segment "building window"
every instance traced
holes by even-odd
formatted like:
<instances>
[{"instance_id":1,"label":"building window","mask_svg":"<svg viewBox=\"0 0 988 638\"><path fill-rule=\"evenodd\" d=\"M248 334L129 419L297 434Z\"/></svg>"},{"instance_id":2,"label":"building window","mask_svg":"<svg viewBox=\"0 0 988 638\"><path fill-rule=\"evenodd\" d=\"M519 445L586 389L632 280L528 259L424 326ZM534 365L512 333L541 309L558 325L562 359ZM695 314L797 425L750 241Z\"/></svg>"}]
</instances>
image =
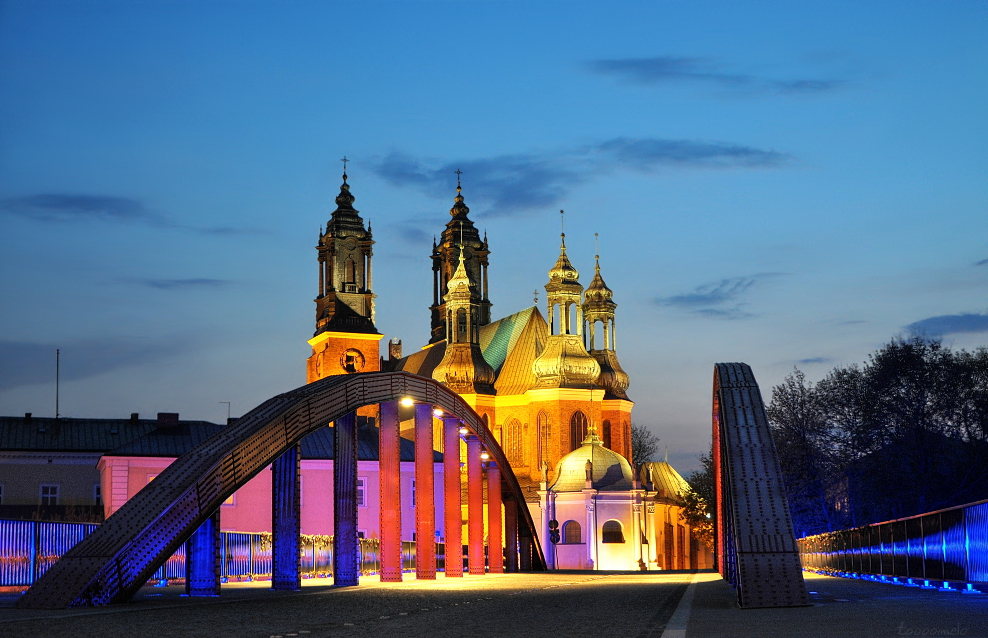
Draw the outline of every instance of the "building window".
<instances>
[{"instance_id":1,"label":"building window","mask_svg":"<svg viewBox=\"0 0 988 638\"><path fill-rule=\"evenodd\" d=\"M620 522L615 520L609 520L604 523L602 529L602 543L625 543L622 527Z\"/></svg>"},{"instance_id":2,"label":"building window","mask_svg":"<svg viewBox=\"0 0 988 638\"><path fill-rule=\"evenodd\" d=\"M524 466L522 434L522 427L520 423L517 419L511 419L508 423L504 425L503 434L503 449L510 465L515 466Z\"/></svg>"},{"instance_id":3,"label":"building window","mask_svg":"<svg viewBox=\"0 0 988 638\"><path fill-rule=\"evenodd\" d=\"M550 433L549 428L549 417L544 411L540 411L537 418L538 456L538 463L540 470L543 462L548 462Z\"/></svg>"},{"instance_id":4,"label":"building window","mask_svg":"<svg viewBox=\"0 0 988 638\"><path fill-rule=\"evenodd\" d=\"M602 424L602 432L603 446L608 448L612 448L612 431L611 424L609 420L604 420Z\"/></svg>"},{"instance_id":5,"label":"building window","mask_svg":"<svg viewBox=\"0 0 988 638\"><path fill-rule=\"evenodd\" d=\"M576 411L571 418L571 446L572 450L578 449L587 435L588 423L586 415L581 411Z\"/></svg>"},{"instance_id":6,"label":"building window","mask_svg":"<svg viewBox=\"0 0 988 638\"><path fill-rule=\"evenodd\" d=\"M578 544L582 543L582 532L580 524L577 521L571 520L563 523L563 540L562 538L564 544Z\"/></svg>"},{"instance_id":7,"label":"building window","mask_svg":"<svg viewBox=\"0 0 988 638\"><path fill-rule=\"evenodd\" d=\"M416 481L412 479L410 488L411 492L411 506L414 507L416 506Z\"/></svg>"},{"instance_id":8,"label":"building window","mask_svg":"<svg viewBox=\"0 0 988 638\"><path fill-rule=\"evenodd\" d=\"M366 499L365 494L366 478L362 477L358 477L357 481L356 490L356 499L358 507L367 507Z\"/></svg>"},{"instance_id":9,"label":"building window","mask_svg":"<svg viewBox=\"0 0 988 638\"><path fill-rule=\"evenodd\" d=\"M40 505L58 505L59 486L55 484L44 484L40 486Z\"/></svg>"},{"instance_id":10,"label":"building window","mask_svg":"<svg viewBox=\"0 0 988 638\"><path fill-rule=\"evenodd\" d=\"M94 505L98 506L102 505L101 489L101 485L98 483L94 485L93 491L93 495Z\"/></svg>"},{"instance_id":11,"label":"building window","mask_svg":"<svg viewBox=\"0 0 988 638\"><path fill-rule=\"evenodd\" d=\"M236 502L235 497L236 497L236 493L234 493L221 504L224 506L235 506Z\"/></svg>"}]
</instances>

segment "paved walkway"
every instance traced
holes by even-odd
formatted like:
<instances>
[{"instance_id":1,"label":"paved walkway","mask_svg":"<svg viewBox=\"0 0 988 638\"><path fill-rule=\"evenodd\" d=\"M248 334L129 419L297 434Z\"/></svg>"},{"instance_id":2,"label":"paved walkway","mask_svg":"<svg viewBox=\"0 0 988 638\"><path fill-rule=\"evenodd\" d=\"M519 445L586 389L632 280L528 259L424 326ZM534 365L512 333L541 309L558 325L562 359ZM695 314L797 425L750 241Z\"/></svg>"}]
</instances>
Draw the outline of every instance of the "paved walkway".
<instances>
[{"instance_id":1,"label":"paved walkway","mask_svg":"<svg viewBox=\"0 0 988 638\"><path fill-rule=\"evenodd\" d=\"M225 585L220 599L187 599L178 587L145 589L129 604L100 608L46 612L9 608L16 596L0 596L0 636L43 636L47 638L207 636L246 638L319 638L360 636L526 638L586 637L651 638L778 636L988 636L988 596L922 590L807 574L813 606L807 608L742 610L737 607L732 590L716 574L551 572L446 579L440 574L437 581L417 581L412 577L400 584L380 584L376 578L364 578L358 588L332 589L326 580L304 580L303 592L279 593L269 591L267 582Z\"/></svg>"}]
</instances>

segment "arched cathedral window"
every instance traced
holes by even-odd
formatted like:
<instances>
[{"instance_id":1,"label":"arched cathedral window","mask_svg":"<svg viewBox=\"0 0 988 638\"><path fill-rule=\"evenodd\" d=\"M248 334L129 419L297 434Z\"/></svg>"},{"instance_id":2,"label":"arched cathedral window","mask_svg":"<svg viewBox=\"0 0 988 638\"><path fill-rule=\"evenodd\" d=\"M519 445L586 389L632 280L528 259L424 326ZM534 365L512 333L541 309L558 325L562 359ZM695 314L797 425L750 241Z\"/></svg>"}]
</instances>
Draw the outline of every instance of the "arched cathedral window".
<instances>
[{"instance_id":1,"label":"arched cathedral window","mask_svg":"<svg viewBox=\"0 0 988 638\"><path fill-rule=\"evenodd\" d=\"M609 420L604 420L602 424L602 438L603 446L610 449L612 448L612 431L611 424Z\"/></svg>"},{"instance_id":2,"label":"arched cathedral window","mask_svg":"<svg viewBox=\"0 0 988 638\"><path fill-rule=\"evenodd\" d=\"M571 446L572 450L578 449L587 435L588 425L588 420L584 412L577 410L571 418Z\"/></svg>"},{"instance_id":3,"label":"arched cathedral window","mask_svg":"<svg viewBox=\"0 0 988 638\"><path fill-rule=\"evenodd\" d=\"M524 465L524 459L522 429L520 422L516 419L512 419L503 426L503 449L509 463L513 466L520 466Z\"/></svg>"}]
</instances>

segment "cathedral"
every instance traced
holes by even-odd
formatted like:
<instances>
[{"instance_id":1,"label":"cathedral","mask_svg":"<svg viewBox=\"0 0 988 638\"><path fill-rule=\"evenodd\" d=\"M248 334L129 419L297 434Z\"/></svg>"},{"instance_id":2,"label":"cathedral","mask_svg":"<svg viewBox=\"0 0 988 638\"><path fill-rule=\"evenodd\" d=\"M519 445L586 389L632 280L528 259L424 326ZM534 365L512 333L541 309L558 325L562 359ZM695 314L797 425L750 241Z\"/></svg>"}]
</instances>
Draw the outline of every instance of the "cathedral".
<instances>
[{"instance_id":1,"label":"cathedral","mask_svg":"<svg viewBox=\"0 0 988 638\"><path fill-rule=\"evenodd\" d=\"M598 259L593 278L585 290L567 254L564 234L555 263L547 272L545 316L536 305L492 321L488 279L490 246L471 221L459 182L449 220L431 251L433 292L429 341L422 349L402 358L400 342L389 342L388 358L382 358L379 351L380 335L374 324L374 296L371 277L373 236L353 206L354 198L344 176L336 208L318 241L319 293L316 299L316 332L312 339L307 378L309 382L331 375L375 370L404 371L432 378L460 394L494 432L519 481L536 502L538 483L553 480L556 466L563 456L579 448L591 432L596 432L603 446L631 459L631 415L633 403L628 397L629 379L617 359L613 292L605 285Z\"/></svg>"},{"instance_id":2,"label":"cathedral","mask_svg":"<svg viewBox=\"0 0 988 638\"><path fill-rule=\"evenodd\" d=\"M629 378L618 362L616 342L616 303L602 276L598 255L593 278L585 289L566 251L565 234L561 234L559 253L547 273L545 315L536 305L492 320L488 270L491 251L486 233L482 238L470 217L459 180L449 219L431 253L433 295L430 307L431 327L427 344L405 357L400 341L390 340L386 359L379 351L382 334L376 329L371 272L373 239L369 225L365 228L344 173L336 208L317 242L319 288L316 300L316 328L307 365L308 383L332 375L378 370L403 371L431 378L458 393L482 418L498 440L524 492L534 520L541 522L540 536L549 567L568 569L693 569L711 566L713 556L693 538L692 532L679 518L679 495L687 484L667 462L645 464L636 472L632 467L631 419L633 403L628 396ZM376 420L376 405L358 410L358 420L368 427Z\"/></svg>"}]
</instances>

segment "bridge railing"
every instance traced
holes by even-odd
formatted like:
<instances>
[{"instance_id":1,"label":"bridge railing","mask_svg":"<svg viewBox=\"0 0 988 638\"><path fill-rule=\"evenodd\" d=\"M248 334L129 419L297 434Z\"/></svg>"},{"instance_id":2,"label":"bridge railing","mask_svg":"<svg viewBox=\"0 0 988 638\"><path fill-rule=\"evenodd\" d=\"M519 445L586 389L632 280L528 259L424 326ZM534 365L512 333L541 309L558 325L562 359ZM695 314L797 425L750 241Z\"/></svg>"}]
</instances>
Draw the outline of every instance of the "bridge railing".
<instances>
[{"instance_id":1,"label":"bridge railing","mask_svg":"<svg viewBox=\"0 0 988 638\"><path fill-rule=\"evenodd\" d=\"M95 530L99 526L94 524L0 520L0 586L31 586L55 562L77 543ZM272 570L271 535L263 533L221 532L221 575L223 579L235 581L270 577ZM328 577L333 575L333 540L331 536L317 536L301 535L300 570L304 577ZM183 544L149 580L149 584L164 584L167 580L185 579L186 552ZM360 539L361 571L364 575L377 573L380 568L380 545L378 539ZM415 541L402 541L402 562L404 571L415 571ZM445 545L437 542L438 570L444 570Z\"/></svg>"},{"instance_id":2,"label":"bridge railing","mask_svg":"<svg viewBox=\"0 0 988 638\"><path fill-rule=\"evenodd\" d=\"M950 587L970 590L976 588L987 591L988 583L988 500L856 528L805 537L798 540L801 563L806 570L837 575L866 577L909 585Z\"/></svg>"}]
</instances>

